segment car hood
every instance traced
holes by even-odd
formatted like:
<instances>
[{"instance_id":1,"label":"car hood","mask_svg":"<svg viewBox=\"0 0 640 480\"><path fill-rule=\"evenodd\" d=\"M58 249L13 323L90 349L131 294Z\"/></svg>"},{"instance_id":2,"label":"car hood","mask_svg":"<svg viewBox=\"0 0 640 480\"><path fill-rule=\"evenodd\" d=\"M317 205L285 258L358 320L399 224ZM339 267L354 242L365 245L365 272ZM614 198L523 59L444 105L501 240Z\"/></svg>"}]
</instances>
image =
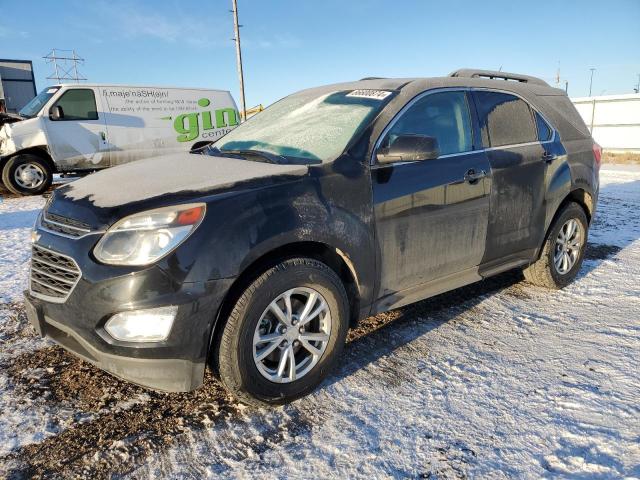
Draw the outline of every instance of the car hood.
<instances>
[{"instance_id":1,"label":"car hood","mask_svg":"<svg viewBox=\"0 0 640 480\"><path fill-rule=\"evenodd\" d=\"M130 212L169 205L224 192L230 192L272 184L303 176L309 171L307 165L282 165L230 158L183 153L140 160L101 171L61 187L55 193L49 208L54 213L84 221L92 225L110 223Z\"/></svg>"}]
</instances>

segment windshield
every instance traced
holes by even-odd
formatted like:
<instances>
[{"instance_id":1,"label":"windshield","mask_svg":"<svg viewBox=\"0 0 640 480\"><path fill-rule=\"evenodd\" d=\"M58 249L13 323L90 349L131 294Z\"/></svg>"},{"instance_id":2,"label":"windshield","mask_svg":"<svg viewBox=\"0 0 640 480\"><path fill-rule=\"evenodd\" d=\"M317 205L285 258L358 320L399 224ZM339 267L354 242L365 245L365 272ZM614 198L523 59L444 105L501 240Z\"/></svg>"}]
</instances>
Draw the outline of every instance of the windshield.
<instances>
[{"instance_id":1,"label":"windshield","mask_svg":"<svg viewBox=\"0 0 640 480\"><path fill-rule=\"evenodd\" d=\"M297 158L307 162L332 161L340 155L353 137L380 111L391 92L378 90L358 90L323 92L316 91L294 95L284 98L230 132L218 141L215 145L220 151L261 151L280 156Z\"/></svg>"},{"instance_id":2,"label":"windshield","mask_svg":"<svg viewBox=\"0 0 640 480\"><path fill-rule=\"evenodd\" d=\"M35 117L38 113L49 100L57 91L60 87L49 87L41 92L21 109L19 112L19 115L29 118Z\"/></svg>"}]
</instances>

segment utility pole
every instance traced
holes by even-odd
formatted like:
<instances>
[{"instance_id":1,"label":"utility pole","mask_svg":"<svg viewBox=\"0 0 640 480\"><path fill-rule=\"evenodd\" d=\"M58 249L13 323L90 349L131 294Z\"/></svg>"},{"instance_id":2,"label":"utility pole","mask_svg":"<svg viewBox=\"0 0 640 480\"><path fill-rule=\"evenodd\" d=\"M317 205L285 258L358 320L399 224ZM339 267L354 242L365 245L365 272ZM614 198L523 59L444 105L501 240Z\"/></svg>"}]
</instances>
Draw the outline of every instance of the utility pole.
<instances>
[{"instance_id":1,"label":"utility pole","mask_svg":"<svg viewBox=\"0 0 640 480\"><path fill-rule=\"evenodd\" d=\"M234 19L234 33L235 37L234 39L236 46L236 56L240 90L240 97L241 109L240 116L242 121L246 120L246 108L242 61L240 34L239 28L241 27L238 21L238 17L237 0L232 0L232 5L233 9L232 11Z\"/></svg>"},{"instance_id":2,"label":"utility pole","mask_svg":"<svg viewBox=\"0 0 640 480\"><path fill-rule=\"evenodd\" d=\"M589 98L592 94L592 90L593 80L594 71L597 69L593 68L590 68L591 74L590 79L589 96Z\"/></svg>"},{"instance_id":3,"label":"utility pole","mask_svg":"<svg viewBox=\"0 0 640 480\"><path fill-rule=\"evenodd\" d=\"M635 92L636 93L640 93L640 74L638 74L638 82L635 89L634 88Z\"/></svg>"}]
</instances>

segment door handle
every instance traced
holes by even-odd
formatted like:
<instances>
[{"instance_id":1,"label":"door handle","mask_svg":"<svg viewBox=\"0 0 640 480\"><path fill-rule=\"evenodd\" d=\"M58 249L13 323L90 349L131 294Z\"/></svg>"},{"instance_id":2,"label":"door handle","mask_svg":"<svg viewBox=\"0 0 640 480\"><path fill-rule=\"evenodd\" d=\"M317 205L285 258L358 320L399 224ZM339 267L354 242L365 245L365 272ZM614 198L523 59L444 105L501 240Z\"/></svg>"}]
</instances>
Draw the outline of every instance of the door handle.
<instances>
[{"instance_id":1,"label":"door handle","mask_svg":"<svg viewBox=\"0 0 640 480\"><path fill-rule=\"evenodd\" d=\"M543 155L542 154L542 158L546 163L550 163L556 159L557 157L556 155L545 151Z\"/></svg>"},{"instance_id":2,"label":"door handle","mask_svg":"<svg viewBox=\"0 0 640 480\"><path fill-rule=\"evenodd\" d=\"M105 132L101 131L100 130L99 135L102 141L106 141L106 136Z\"/></svg>"},{"instance_id":3,"label":"door handle","mask_svg":"<svg viewBox=\"0 0 640 480\"><path fill-rule=\"evenodd\" d=\"M487 173L483 170L475 171L477 170L471 169L466 172L466 173L464 177L464 180L472 184L485 177L486 177Z\"/></svg>"}]
</instances>

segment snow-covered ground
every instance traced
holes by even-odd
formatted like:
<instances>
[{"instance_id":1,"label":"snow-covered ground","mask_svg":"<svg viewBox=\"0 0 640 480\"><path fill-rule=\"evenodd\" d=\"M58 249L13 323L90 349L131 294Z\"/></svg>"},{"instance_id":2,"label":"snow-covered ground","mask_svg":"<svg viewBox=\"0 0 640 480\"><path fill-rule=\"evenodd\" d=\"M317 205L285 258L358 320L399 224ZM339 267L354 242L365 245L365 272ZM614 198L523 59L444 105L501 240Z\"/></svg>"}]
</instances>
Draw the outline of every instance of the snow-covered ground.
<instances>
[{"instance_id":1,"label":"snow-covered ground","mask_svg":"<svg viewBox=\"0 0 640 480\"><path fill-rule=\"evenodd\" d=\"M549 291L524 284L518 274L510 273L368 320L350 336L341 366L316 393L291 405L274 410L247 409L231 401L211 378L194 393L163 395L120 382L35 337L25 320L20 298L27 279L30 228L44 199L7 199L0 203L0 477L52 476L102 478L113 474L138 478L197 478L223 476L259 478L406 477L443 478L510 478L515 477L640 478L640 167L603 167L599 211L592 228L588 256L577 281L563 291Z\"/></svg>"}]
</instances>

